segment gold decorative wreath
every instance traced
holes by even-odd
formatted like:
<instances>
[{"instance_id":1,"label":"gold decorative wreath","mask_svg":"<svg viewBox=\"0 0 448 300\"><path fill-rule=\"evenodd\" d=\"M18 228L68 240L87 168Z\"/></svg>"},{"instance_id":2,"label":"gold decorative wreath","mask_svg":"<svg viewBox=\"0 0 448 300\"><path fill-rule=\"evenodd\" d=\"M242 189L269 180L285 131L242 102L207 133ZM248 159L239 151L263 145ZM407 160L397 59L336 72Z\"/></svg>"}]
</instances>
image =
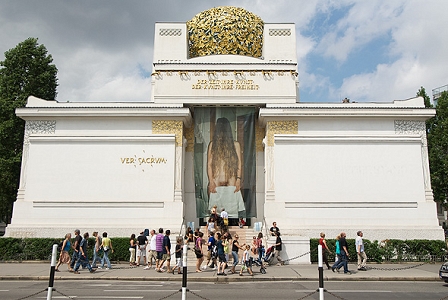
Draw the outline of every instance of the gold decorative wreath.
<instances>
[{"instance_id":1,"label":"gold decorative wreath","mask_svg":"<svg viewBox=\"0 0 448 300\"><path fill-rule=\"evenodd\" d=\"M194 18L187 22L187 28L189 36L189 58L211 55L222 54L229 54L249 56L258 58L262 56L263 35L264 23L259 17L248 11L242 8L227 6L223 6L210 9L197 14Z\"/></svg>"}]
</instances>

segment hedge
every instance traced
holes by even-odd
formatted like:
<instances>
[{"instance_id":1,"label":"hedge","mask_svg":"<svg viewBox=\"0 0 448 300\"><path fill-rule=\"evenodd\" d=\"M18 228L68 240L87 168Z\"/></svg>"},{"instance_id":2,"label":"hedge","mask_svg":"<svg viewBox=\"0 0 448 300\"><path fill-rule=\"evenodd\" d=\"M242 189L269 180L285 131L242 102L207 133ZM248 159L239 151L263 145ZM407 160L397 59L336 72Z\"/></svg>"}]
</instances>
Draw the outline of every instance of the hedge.
<instances>
[{"instance_id":1,"label":"hedge","mask_svg":"<svg viewBox=\"0 0 448 300\"><path fill-rule=\"evenodd\" d=\"M58 244L63 241L63 239L43 238L0 238L0 261L21 261L25 260L44 261L49 261L51 258L53 244ZM109 253L109 258L114 261L129 261L129 238L112 238L112 242L114 253ZM87 252L90 259L93 257L93 246L95 242L95 238L89 238ZM70 254L73 253L71 249Z\"/></svg>"},{"instance_id":2,"label":"hedge","mask_svg":"<svg viewBox=\"0 0 448 300\"><path fill-rule=\"evenodd\" d=\"M445 260L447 253L447 246L445 241L437 240L400 240L392 239L379 242L378 240L371 241L363 239L365 251L369 261L380 263L386 261L392 262L397 261ZM310 248L311 262L318 262L317 248L319 243L319 239L310 239ZM357 261L355 243L355 239L346 239L349 247L348 251L350 255L349 260L352 261ZM330 261L334 261L335 239L327 239L326 242L331 252L328 256Z\"/></svg>"},{"instance_id":3,"label":"hedge","mask_svg":"<svg viewBox=\"0 0 448 300\"><path fill-rule=\"evenodd\" d=\"M437 260L444 260L446 254L447 248L445 241L433 240L388 240L380 242L376 241L371 241L364 239L365 250L370 262L396 261ZM0 261L24 261L22 260L49 261L51 258L52 246L62 241L62 239L46 238L10 238L4 237L0 239ZM111 260L116 261L128 261L129 257L129 238L112 238L114 252L109 255ZM317 253L318 239L310 239L310 253L312 262L318 262ZM350 261L356 261L355 239L347 239L349 247ZM334 260L335 239L328 239L327 244L332 252L329 255L330 262ZM93 255L94 238L89 238L88 243L88 257L91 259Z\"/></svg>"}]
</instances>

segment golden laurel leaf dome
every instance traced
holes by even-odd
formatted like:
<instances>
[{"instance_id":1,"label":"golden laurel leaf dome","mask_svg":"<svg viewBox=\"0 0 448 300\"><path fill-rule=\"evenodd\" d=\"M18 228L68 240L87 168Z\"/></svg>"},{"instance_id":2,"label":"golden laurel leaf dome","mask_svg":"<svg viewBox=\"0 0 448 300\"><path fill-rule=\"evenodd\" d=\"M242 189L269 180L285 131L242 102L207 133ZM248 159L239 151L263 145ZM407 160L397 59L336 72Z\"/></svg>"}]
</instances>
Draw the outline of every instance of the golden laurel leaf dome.
<instances>
[{"instance_id":1,"label":"golden laurel leaf dome","mask_svg":"<svg viewBox=\"0 0 448 300\"><path fill-rule=\"evenodd\" d=\"M189 43L189 57L191 58L210 55L225 54L243 55L258 58L262 56L263 35L264 23L261 18L242 8L227 6L223 6L210 9L197 14L194 18L187 22L187 26Z\"/></svg>"}]
</instances>

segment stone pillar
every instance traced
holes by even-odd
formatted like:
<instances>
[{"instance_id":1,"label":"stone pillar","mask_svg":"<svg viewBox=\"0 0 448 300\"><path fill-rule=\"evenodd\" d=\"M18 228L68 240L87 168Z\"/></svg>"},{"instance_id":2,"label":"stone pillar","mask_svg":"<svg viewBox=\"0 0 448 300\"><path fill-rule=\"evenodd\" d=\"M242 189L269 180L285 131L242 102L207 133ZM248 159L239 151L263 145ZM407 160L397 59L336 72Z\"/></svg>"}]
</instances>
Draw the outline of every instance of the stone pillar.
<instances>
[{"instance_id":1,"label":"stone pillar","mask_svg":"<svg viewBox=\"0 0 448 300\"><path fill-rule=\"evenodd\" d=\"M152 130L153 134L175 134L175 144L176 150L175 161L176 159L175 166L174 194L174 201L183 201L183 160L184 152L183 123L181 120L152 120Z\"/></svg>"},{"instance_id":2,"label":"stone pillar","mask_svg":"<svg viewBox=\"0 0 448 300\"><path fill-rule=\"evenodd\" d=\"M30 120L26 122L25 127L23 147L22 156L22 165L21 170L19 187L17 200L24 200L26 187L27 170L28 156L29 158L30 135L35 134L54 134L56 129L56 120Z\"/></svg>"},{"instance_id":3,"label":"stone pillar","mask_svg":"<svg viewBox=\"0 0 448 300\"><path fill-rule=\"evenodd\" d=\"M426 124L424 121L408 120L394 120L395 134L413 134L421 136L422 143L421 152L423 171L426 201L434 201L433 194L431 184L429 164L428 149L426 131Z\"/></svg>"}]
</instances>

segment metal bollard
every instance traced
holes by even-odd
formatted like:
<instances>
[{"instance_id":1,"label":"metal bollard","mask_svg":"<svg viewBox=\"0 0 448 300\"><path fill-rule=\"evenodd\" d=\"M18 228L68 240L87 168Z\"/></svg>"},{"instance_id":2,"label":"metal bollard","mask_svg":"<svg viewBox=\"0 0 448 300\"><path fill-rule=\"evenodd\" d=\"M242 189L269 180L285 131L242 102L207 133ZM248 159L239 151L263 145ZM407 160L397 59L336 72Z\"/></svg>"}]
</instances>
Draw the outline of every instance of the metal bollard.
<instances>
[{"instance_id":1,"label":"metal bollard","mask_svg":"<svg viewBox=\"0 0 448 300\"><path fill-rule=\"evenodd\" d=\"M322 249L322 245L318 245L318 261L319 279L319 298L320 300L324 300L324 290L323 271L323 262Z\"/></svg>"},{"instance_id":2,"label":"metal bollard","mask_svg":"<svg viewBox=\"0 0 448 300\"><path fill-rule=\"evenodd\" d=\"M183 259L182 264L183 268L182 273L182 300L186 300L187 286L187 245L183 245Z\"/></svg>"},{"instance_id":3,"label":"metal bollard","mask_svg":"<svg viewBox=\"0 0 448 300\"><path fill-rule=\"evenodd\" d=\"M47 300L51 300L52 299L54 280L55 270L57 254L57 244L54 244L52 248L52 253L51 264L50 273L49 284L47 292Z\"/></svg>"}]
</instances>

